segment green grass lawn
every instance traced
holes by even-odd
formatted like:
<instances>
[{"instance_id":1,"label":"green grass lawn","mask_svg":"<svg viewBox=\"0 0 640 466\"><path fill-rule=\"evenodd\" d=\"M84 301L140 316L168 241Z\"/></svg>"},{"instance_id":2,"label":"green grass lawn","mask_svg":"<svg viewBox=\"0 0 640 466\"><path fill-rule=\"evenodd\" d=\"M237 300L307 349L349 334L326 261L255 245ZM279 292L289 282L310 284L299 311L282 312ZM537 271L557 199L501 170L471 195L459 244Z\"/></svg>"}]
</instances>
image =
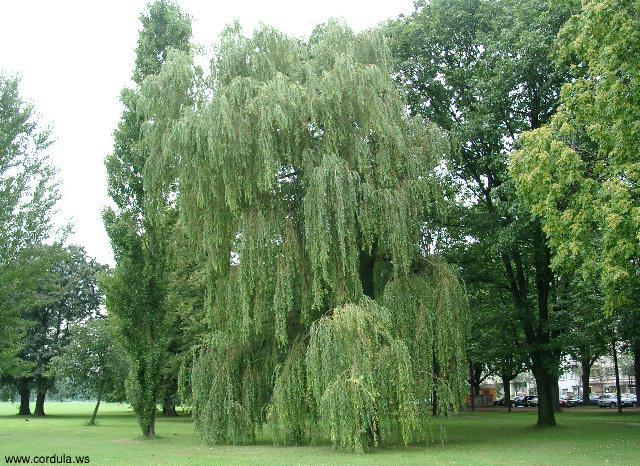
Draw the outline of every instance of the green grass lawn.
<instances>
[{"instance_id":1,"label":"green grass lawn","mask_svg":"<svg viewBox=\"0 0 640 466\"><path fill-rule=\"evenodd\" d=\"M604 410L575 408L558 415L559 427L551 429L534 428L535 415L533 411L469 413L446 422L447 430L447 443L384 448L380 451L361 455L334 452L330 446L300 447L276 447L268 444L244 447L221 446L209 447L198 443L190 420L185 416L174 418L159 418L156 429L159 438L152 441L142 441L134 416L125 405L106 404L98 417L99 426L89 427L84 425L92 410L93 403L58 403L48 402L46 408L48 415L44 418L25 418L16 416L16 406L9 403L0 403L0 460L4 462L4 455L88 455L93 465L323 465L414 465L421 464L494 465L635 465L640 464L640 412L633 410L619 416L612 410Z\"/></svg>"}]
</instances>

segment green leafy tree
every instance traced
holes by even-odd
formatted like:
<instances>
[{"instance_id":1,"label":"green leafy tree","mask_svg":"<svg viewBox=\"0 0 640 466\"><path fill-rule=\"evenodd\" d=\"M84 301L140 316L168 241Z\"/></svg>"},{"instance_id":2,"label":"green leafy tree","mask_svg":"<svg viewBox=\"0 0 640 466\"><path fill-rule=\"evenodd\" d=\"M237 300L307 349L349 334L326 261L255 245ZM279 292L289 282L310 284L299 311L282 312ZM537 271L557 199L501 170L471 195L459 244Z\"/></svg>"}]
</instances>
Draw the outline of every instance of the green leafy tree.
<instances>
[{"instance_id":1,"label":"green leafy tree","mask_svg":"<svg viewBox=\"0 0 640 466\"><path fill-rule=\"evenodd\" d=\"M39 261L35 260L30 249L50 237L53 230L52 219L58 195L55 173L49 157L48 148L52 142L50 129L42 128L33 105L21 98L19 87L19 79L5 74L0 69L0 322L0 376L7 376L16 372L20 365L17 355L25 329L21 316L23 310L33 298L35 279L41 269Z\"/></svg>"},{"instance_id":2,"label":"green leafy tree","mask_svg":"<svg viewBox=\"0 0 640 466\"><path fill-rule=\"evenodd\" d=\"M176 315L167 305L168 272L167 267L175 215L163 215L172 208L166 198L151 199L145 186L145 166L154 149L148 146L143 139L143 125L148 119L137 103L138 88L123 90L121 99L125 109L114 135L114 152L106 158L109 193L115 206L104 211L104 222L113 247L116 264L114 271L105 281L108 311L115 316L124 347L132 363L128 381L128 395L145 438L153 438L155 434L155 411L162 384L162 371L172 339L171 334ZM162 0L150 4L146 13L141 16L142 29L139 35L133 79L138 86L146 76L159 72L170 48L188 50L191 33L190 20L175 4Z\"/></svg>"},{"instance_id":3,"label":"green leafy tree","mask_svg":"<svg viewBox=\"0 0 640 466\"><path fill-rule=\"evenodd\" d=\"M418 2L415 14L386 26L393 39L397 81L404 88L411 112L450 131L457 144L457 154L446 167L460 186L458 197L468 209L463 223L467 228L465 237L482 244L502 266L501 277L507 284L512 305L518 315L539 393L538 426L555 426L554 403L561 352L553 324L556 320L551 300L556 292L550 261L551 255L539 222L529 217L526 210L520 207L507 168L508 156L521 132L539 127L548 121L556 106L560 87L566 78L565 73L558 72L550 58L556 34L579 5L574 1L547 2L504 0L436 0L429 2Z\"/></svg>"},{"instance_id":4,"label":"green leafy tree","mask_svg":"<svg viewBox=\"0 0 640 466\"><path fill-rule=\"evenodd\" d=\"M212 443L252 443L257 432L268 420L279 442L305 443L318 430L340 448L357 450L381 444L384 431L408 441L412 431L432 413L432 399L438 416L458 409L464 395L465 364L463 349L466 301L460 283L448 265L422 248L424 220L435 214L441 198L437 167L449 147L440 131L408 117L391 77L390 56L383 37L375 33L356 34L333 21L317 28L308 41L295 40L265 26L247 38L236 24L226 29L205 84L186 53L171 53L160 74L145 79L141 105L153 120L146 133L154 152L148 163L148 177L158 198L177 192L177 207L191 240L205 258L209 333L193 362L191 387L196 429L202 438Z\"/></svg>"},{"instance_id":5,"label":"green leafy tree","mask_svg":"<svg viewBox=\"0 0 640 466\"><path fill-rule=\"evenodd\" d=\"M510 167L520 197L533 214L540 220L554 252L553 265L556 270L578 269L584 281L597 281L604 295L605 307L609 312L638 307L640 240L637 233L640 228L639 182L640 174L637 161L640 112L640 83L638 79L640 40L638 33L640 1L591 0L583 2L582 11L565 26L559 36L556 58L559 63L570 66L574 79L563 87L559 106L549 124L521 136L522 150L513 154ZM637 331L631 339L640 362L640 344ZM640 314L636 311L630 320L637 330ZM635 377L640 377L639 363Z\"/></svg>"},{"instance_id":6,"label":"green leafy tree","mask_svg":"<svg viewBox=\"0 0 640 466\"><path fill-rule=\"evenodd\" d=\"M112 390L118 391L119 386L126 375L127 365L125 357L114 336L107 319L95 318L85 322L75 325L69 330L70 336L70 342L61 352L52 359L49 371L53 377L64 381L67 389L71 394L88 397L95 397L97 401L91 417L86 425L94 426L101 400Z\"/></svg>"},{"instance_id":7,"label":"green leafy tree","mask_svg":"<svg viewBox=\"0 0 640 466\"><path fill-rule=\"evenodd\" d=\"M82 248L76 246L62 247L55 245L40 247L37 252L44 271L37 276L36 291L21 317L26 323L26 329L21 350L19 354L22 364L22 370L14 375L12 381L21 394L21 414L28 414L28 408L30 389L36 389L36 400L35 415L45 416L44 405L47 392L53 385L56 380L50 375L49 370L52 359L63 351L70 342L70 326L98 314L102 299L101 293L97 286L98 275L105 269L87 256Z\"/></svg>"}]
</instances>

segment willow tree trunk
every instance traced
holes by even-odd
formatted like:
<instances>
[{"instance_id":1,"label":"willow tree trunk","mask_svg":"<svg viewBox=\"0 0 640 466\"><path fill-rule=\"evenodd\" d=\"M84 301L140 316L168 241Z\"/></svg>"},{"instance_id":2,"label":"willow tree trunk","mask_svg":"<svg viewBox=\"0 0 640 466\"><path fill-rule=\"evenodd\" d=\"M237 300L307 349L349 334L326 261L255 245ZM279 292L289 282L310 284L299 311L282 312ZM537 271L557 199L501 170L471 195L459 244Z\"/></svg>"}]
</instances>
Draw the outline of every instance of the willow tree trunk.
<instances>
[{"instance_id":1,"label":"willow tree trunk","mask_svg":"<svg viewBox=\"0 0 640 466\"><path fill-rule=\"evenodd\" d=\"M373 245L371 253L361 252L359 259L359 274L362 285L363 294L368 297L375 300L375 245ZM382 443L382 437L379 424L368 428L367 435L368 443L369 447L381 447Z\"/></svg>"},{"instance_id":2,"label":"willow tree trunk","mask_svg":"<svg viewBox=\"0 0 640 466\"><path fill-rule=\"evenodd\" d=\"M508 412L512 412L512 405L510 389L510 384L511 380L510 379L506 377L502 377L503 383L504 399L504 403L507 408L508 408Z\"/></svg>"},{"instance_id":3,"label":"willow tree trunk","mask_svg":"<svg viewBox=\"0 0 640 466\"><path fill-rule=\"evenodd\" d=\"M469 369L470 401L470 408L472 412L475 411L475 398L476 394L475 390L474 377L473 365L471 362L469 365Z\"/></svg>"},{"instance_id":4,"label":"willow tree trunk","mask_svg":"<svg viewBox=\"0 0 640 466\"><path fill-rule=\"evenodd\" d=\"M34 414L37 416L45 416L44 406L46 395L46 390L38 390L36 398L36 403L35 410Z\"/></svg>"},{"instance_id":5,"label":"willow tree trunk","mask_svg":"<svg viewBox=\"0 0 640 466\"><path fill-rule=\"evenodd\" d=\"M615 339L612 343L612 349L614 364L616 387L617 410L619 414L622 414L621 395L619 375L618 357L617 356L616 342Z\"/></svg>"},{"instance_id":6,"label":"willow tree trunk","mask_svg":"<svg viewBox=\"0 0 640 466\"><path fill-rule=\"evenodd\" d=\"M31 390L29 386L29 382L25 379L21 379L18 383L18 389L20 397L20 405L18 415L31 415L30 406L30 398Z\"/></svg>"}]
</instances>

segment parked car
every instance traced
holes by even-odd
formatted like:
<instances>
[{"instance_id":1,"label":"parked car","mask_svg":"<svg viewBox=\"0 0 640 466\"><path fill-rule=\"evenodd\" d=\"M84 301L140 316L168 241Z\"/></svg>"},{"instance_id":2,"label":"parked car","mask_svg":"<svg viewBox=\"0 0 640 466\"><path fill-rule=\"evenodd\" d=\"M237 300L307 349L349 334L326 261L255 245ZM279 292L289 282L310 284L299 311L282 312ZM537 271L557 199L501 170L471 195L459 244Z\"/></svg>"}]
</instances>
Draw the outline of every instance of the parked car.
<instances>
[{"instance_id":1,"label":"parked car","mask_svg":"<svg viewBox=\"0 0 640 466\"><path fill-rule=\"evenodd\" d=\"M626 394L621 396L621 406L624 407L629 407L634 408L638 406L637 397L637 395L631 394Z\"/></svg>"},{"instance_id":2,"label":"parked car","mask_svg":"<svg viewBox=\"0 0 640 466\"><path fill-rule=\"evenodd\" d=\"M560 408L561 407L567 407L567 397L563 395L564 396L560 396L559 401Z\"/></svg>"},{"instance_id":3,"label":"parked car","mask_svg":"<svg viewBox=\"0 0 640 466\"><path fill-rule=\"evenodd\" d=\"M572 407L581 406L583 403L583 398L579 396L577 397L567 399L566 407Z\"/></svg>"},{"instance_id":4,"label":"parked car","mask_svg":"<svg viewBox=\"0 0 640 466\"><path fill-rule=\"evenodd\" d=\"M515 407L523 407L525 406L524 401L524 397L516 396L512 401L512 406Z\"/></svg>"},{"instance_id":5,"label":"parked car","mask_svg":"<svg viewBox=\"0 0 640 466\"><path fill-rule=\"evenodd\" d=\"M538 405L538 397L536 396L534 396L527 401L527 406L532 407L537 407Z\"/></svg>"},{"instance_id":6,"label":"parked car","mask_svg":"<svg viewBox=\"0 0 640 466\"><path fill-rule=\"evenodd\" d=\"M617 398L616 394L610 393L608 393L603 395L600 399L598 403L598 406L602 408L605 407L617 407Z\"/></svg>"},{"instance_id":7,"label":"parked car","mask_svg":"<svg viewBox=\"0 0 640 466\"><path fill-rule=\"evenodd\" d=\"M598 406L600 401L601 395L595 394L590 394L589 399L589 404L593 406Z\"/></svg>"},{"instance_id":8,"label":"parked car","mask_svg":"<svg viewBox=\"0 0 640 466\"><path fill-rule=\"evenodd\" d=\"M533 395L528 395L523 398L523 404L525 407L536 406L537 406L538 398L537 396ZM531 404L533 399L535 399L535 405L533 405Z\"/></svg>"}]
</instances>

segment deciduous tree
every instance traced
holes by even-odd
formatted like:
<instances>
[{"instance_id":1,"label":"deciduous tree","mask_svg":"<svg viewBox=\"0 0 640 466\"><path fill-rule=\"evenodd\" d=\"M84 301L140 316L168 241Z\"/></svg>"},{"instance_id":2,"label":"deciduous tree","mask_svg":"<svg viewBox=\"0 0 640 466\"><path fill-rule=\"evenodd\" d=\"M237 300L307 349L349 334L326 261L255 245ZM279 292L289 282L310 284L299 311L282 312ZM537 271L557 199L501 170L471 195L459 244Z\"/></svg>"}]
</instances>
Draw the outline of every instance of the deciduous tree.
<instances>
[{"instance_id":1,"label":"deciduous tree","mask_svg":"<svg viewBox=\"0 0 640 466\"><path fill-rule=\"evenodd\" d=\"M75 325L69 329L70 342L61 352L52 359L49 372L54 377L60 380L64 380L66 388L75 396L93 397L97 399L95 407L87 425L94 426L100 404L104 397L113 389L119 385L126 376L127 366L125 357L114 336L107 319L101 318L93 318L86 322Z\"/></svg>"},{"instance_id":2,"label":"deciduous tree","mask_svg":"<svg viewBox=\"0 0 640 466\"><path fill-rule=\"evenodd\" d=\"M337 22L319 26L308 41L296 40L265 26L247 38L236 24L224 31L207 86L203 88L189 55L174 53L157 76L149 77L142 86L143 106L154 118L147 135L156 151L149 161L149 177L160 197L177 186L178 208L191 238L205 256L210 336L195 358L192 374L193 409L197 432L207 441L218 443L251 443L260 427L269 419L280 442L307 442L317 426L336 446L351 450L380 445L383 432L397 432L406 443L419 421L430 418L433 400L437 416L457 410L462 401L466 368L463 346L466 301L459 281L448 265L422 248L424 220L435 213L441 198L437 167L448 147L441 131L408 118L390 75L390 56L383 37L374 33L356 34Z\"/></svg>"},{"instance_id":3,"label":"deciduous tree","mask_svg":"<svg viewBox=\"0 0 640 466\"><path fill-rule=\"evenodd\" d=\"M436 0L429 2L418 2L415 14L388 26L395 45L397 80L406 92L411 112L450 131L458 142L457 154L448 165L449 172L459 180L462 188L458 196L468 206L474 222L467 222L469 239L481 242L501 262L503 278L508 284L512 302L523 330L539 392L538 426L556 425L553 411L554 387L557 383L560 353L552 327L554 317L550 299L556 291L550 262L551 254L538 221L529 217L526 209L520 208L507 169L508 156L521 132L539 127L548 121L556 106L560 87L566 77L555 68L551 56L556 34L579 5L574 1L547 2L504 0Z\"/></svg>"},{"instance_id":4,"label":"deciduous tree","mask_svg":"<svg viewBox=\"0 0 640 466\"><path fill-rule=\"evenodd\" d=\"M175 215L163 215L172 209L167 198L150 199L145 184L145 166L154 149L143 140L143 125L150 120L138 104L138 85L148 76L159 72L170 49L188 50L191 33L191 21L174 3L163 0L150 4L147 12L141 16L142 28L139 36L133 77L136 87L123 90L121 99L125 109L118 127L114 133L114 152L106 158L109 193L115 206L104 211L104 219L114 252L116 266L111 276L105 280L108 310L114 315L123 341L123 345L132 362L128 383L128 398L132 404L145 438L153 438L155 434L155 414L162 378L162 372L171 342L171 330L175 320L175 312L167 306L168 260Z\"/></svg>"}]
</instances>

